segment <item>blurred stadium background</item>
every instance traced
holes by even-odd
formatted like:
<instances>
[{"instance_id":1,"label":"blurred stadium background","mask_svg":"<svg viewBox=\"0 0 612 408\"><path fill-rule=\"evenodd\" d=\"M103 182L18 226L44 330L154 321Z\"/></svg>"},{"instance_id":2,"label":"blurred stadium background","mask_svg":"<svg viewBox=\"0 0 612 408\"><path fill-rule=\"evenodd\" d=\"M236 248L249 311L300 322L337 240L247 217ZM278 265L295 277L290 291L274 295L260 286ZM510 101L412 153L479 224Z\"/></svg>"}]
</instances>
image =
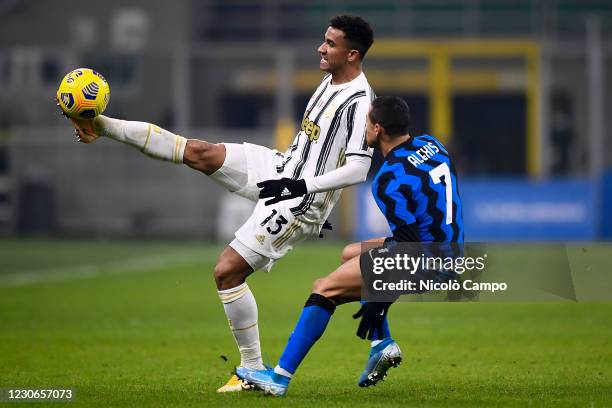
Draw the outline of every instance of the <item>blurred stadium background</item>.
<instances>
[{"instance_id":1,"label":"blurred stadium background","mask_svg":"<svg viewBox=\"0 0 612 408\"><path fill-rule=\"evenodd\" d=\"M75 387L75 406L228 406L321 405L321 400L341 406L610 406L612 339L608 243L582 241L612 240L612 160L610 95L612 90L612 2L605 0L331 0L85 1L0 0L0 362L0 387ZM348 12L361 15L374 26L376 41L365 61L365 71L376 93L403 95L413 109L413 134L426 132L441 138L453 152L459 173L468 241L530 241L527 245L491 244L508 274L527 269L531 241L579 241L566 246L576 297L554 297L555 303L467 303L400 302L393 307L392 330L404 350L406 363L381 386L365 391L354 386L368 346L354 335L353 305L339 308L326 334L304 364L287 401L272 401L252 393L235 397L213 393L239 361L211 276L216 255L250 212L252 204L225 192L204 176L187 168L153 160L131 148L106 139L89 146L75 142L71 125L57 112L53 95L63 75L76 67L94 67L111 82L109 116L152 122L186 136L217 142L250 142L283 148L292 140L306 101L321 78L316 51L331 15ZM277 358L315 278L337 267L340 250L346 240L384 234L385 224L371 201L367 184L346 190L332 217L334 239L303 245L277 263L272 274L256 274L248 281L258 300L263 351L271 363Z\"/></svg>"},{"instance_id":2,"label":"blurred stadium background","mask_svg":"<svg viewBox=\"0 0 612 408\"><path fill-rule=\"evenodd\" d=\"M183 237L225 241L250 213L250 203L225 193L207 178L184 167L154 161L125 146L104 139L91 146L74 143L71 128L57 112L53 98L58 83L65 73L79 66L92 67L105 75L111 85L109 116L152 122L187 136L213 141L250 142L284 148L292 138L307 99L321 78L316 51L331 15L346 12L361 15L374 26L376 41L365 61L365 71L377 94L397 94L406 98L413 111L413 134L430 133L444 140L453 152L460 171L468 240L599 240L612 238L612 160L610 96L612 89L612 3L605 0L446 0L320 1L174 0L171 5L164 1L107 0L103 2L20 0L0 0L0 232L5 235L165 238ZM332 219L337 239L361 238L385 232L365 186L347 190Z\"/></svg>"}]
</instances>

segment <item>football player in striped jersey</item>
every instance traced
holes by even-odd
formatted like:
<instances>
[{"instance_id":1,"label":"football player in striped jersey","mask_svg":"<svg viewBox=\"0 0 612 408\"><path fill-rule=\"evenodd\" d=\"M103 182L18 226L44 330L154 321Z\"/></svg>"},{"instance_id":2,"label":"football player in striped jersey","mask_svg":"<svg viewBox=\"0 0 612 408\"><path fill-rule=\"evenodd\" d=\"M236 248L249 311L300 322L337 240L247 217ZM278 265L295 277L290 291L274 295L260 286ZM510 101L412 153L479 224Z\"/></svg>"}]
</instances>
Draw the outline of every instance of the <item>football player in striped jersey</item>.
<instances>
[{"instance_id":1,"label":"football player in striped jersey","mask_svg":"<svg viewBox=\"0 0 612 408\"><path fill-rule=\"evenodd\" d=\"M218 292L241 356L240 368L263 369L259 337L257 303L246 282L247 277L256 270L269 271L275 261L291 250L293 246L309 237L318 236L339 197L341 188L365 181L370 166L372 150L366 143L366 114L374 94L362 70L362 62L373 41L373 32L368 23L358 16L340 15L332 18L318 49L320 69L327 73L307 104L300 128L289 148L284 152L248 143L211 143L196 139L188 139L148 123L120 120L100 115L92 120L73 120L79 142L90 143L102 136L134 146L150 157L186 165L205 174L228 190L257 203L252 215L236 233L235 238L220 254L213 272ZM234 376L219 392L240 391L245 385Z\"/></svg>"}]
</instances>

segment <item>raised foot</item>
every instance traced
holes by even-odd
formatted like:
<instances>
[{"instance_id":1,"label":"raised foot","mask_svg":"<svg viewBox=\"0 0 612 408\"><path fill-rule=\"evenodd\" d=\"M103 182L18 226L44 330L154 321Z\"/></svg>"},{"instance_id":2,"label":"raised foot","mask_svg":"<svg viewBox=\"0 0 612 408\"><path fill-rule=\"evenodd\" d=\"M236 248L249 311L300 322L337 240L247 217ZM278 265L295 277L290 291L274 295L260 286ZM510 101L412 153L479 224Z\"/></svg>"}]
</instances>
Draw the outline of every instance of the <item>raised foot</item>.
<instances>
[{"instance_id":1,"label":"raised foot","mask_svg":"<svg viewBox=\"0 0 612 408\"><path fill-rule=\"evenodd\" d=\"M95 119L80 119L70 118L71 121L75 129L75 133L77 138L77 141L88 144L91 143L100 137L99 133L95 130Z\"/></svg>"}]
</instances>

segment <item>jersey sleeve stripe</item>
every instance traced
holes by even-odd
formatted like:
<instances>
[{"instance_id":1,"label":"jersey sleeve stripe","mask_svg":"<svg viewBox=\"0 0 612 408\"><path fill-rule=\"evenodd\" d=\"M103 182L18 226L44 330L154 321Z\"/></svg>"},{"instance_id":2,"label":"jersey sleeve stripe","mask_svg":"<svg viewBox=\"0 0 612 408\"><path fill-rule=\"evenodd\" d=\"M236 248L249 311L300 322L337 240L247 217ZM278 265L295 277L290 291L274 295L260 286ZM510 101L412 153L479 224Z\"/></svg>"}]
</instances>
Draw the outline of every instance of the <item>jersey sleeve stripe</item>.
<instances>
[{"instance_id":1,"label":"jersey sleeve stripe","mask_svg":"<svg viewBox=\"0 0 612 408\"><path fill-rule=\"evenodd\" d=\"M361 149L363 151L367 151L368 149L367 141L366 136L366 130L365 128L362 136L362 140Z\"/></svg>"},{"instance_id":2,"label":"jersey sleeve stripe","mask_svg":"<svg viewBox=\"0 0 612 408\"><path fill-rule=\"evenodd\" d=\"M307 107L304 117L307 117L311 112L314 108L324 93L327 88L328 85L327 82L321 91L314 100L312 104L308 107Z\"/></svg>"},{"instance_id":3,"label":"jersey sleeve stripe","mask_svg":"<svg viewBox=\"0 0 612 408\"><path fill-rule=\"evenodd\" d=\"M348 107L347 112L347 140L345 146L347 146L349 142L352 135L353 129L354 120L356 107L357 107L357 103L354 103Z\"/></svg>"}]
</instances>

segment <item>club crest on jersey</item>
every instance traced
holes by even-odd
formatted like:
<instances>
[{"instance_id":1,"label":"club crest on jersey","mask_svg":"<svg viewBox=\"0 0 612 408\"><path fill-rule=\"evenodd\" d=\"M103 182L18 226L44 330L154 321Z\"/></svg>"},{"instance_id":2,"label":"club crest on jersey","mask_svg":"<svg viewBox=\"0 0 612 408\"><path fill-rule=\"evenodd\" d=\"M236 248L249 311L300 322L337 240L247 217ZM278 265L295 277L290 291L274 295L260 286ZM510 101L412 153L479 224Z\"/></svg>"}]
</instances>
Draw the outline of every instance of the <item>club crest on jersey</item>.
<instances>
[{"instance_id":1,"label":"club crest on jersey","mask_svg":"<svg viewBox=\"0 0 612 408\"><path fill-rule=\"evenodd\" d=\"M314 121L310 121L308 117L304 117L304 118L301 124L301 129L308 137L309 141L317 141L320 135L321 129Z\"/></svg>"},{"instance_id":2,"label":"club crest on jersey","mask_svg":"<svg viewBox=\"0 0 612 408\"><path fill-rule=\"evenodd\" d=\"M323 116L324 118L328 118L332 116L335 112L337 110L337 106L333 104L324 112Z\"/></svg>"}]
</instances>

